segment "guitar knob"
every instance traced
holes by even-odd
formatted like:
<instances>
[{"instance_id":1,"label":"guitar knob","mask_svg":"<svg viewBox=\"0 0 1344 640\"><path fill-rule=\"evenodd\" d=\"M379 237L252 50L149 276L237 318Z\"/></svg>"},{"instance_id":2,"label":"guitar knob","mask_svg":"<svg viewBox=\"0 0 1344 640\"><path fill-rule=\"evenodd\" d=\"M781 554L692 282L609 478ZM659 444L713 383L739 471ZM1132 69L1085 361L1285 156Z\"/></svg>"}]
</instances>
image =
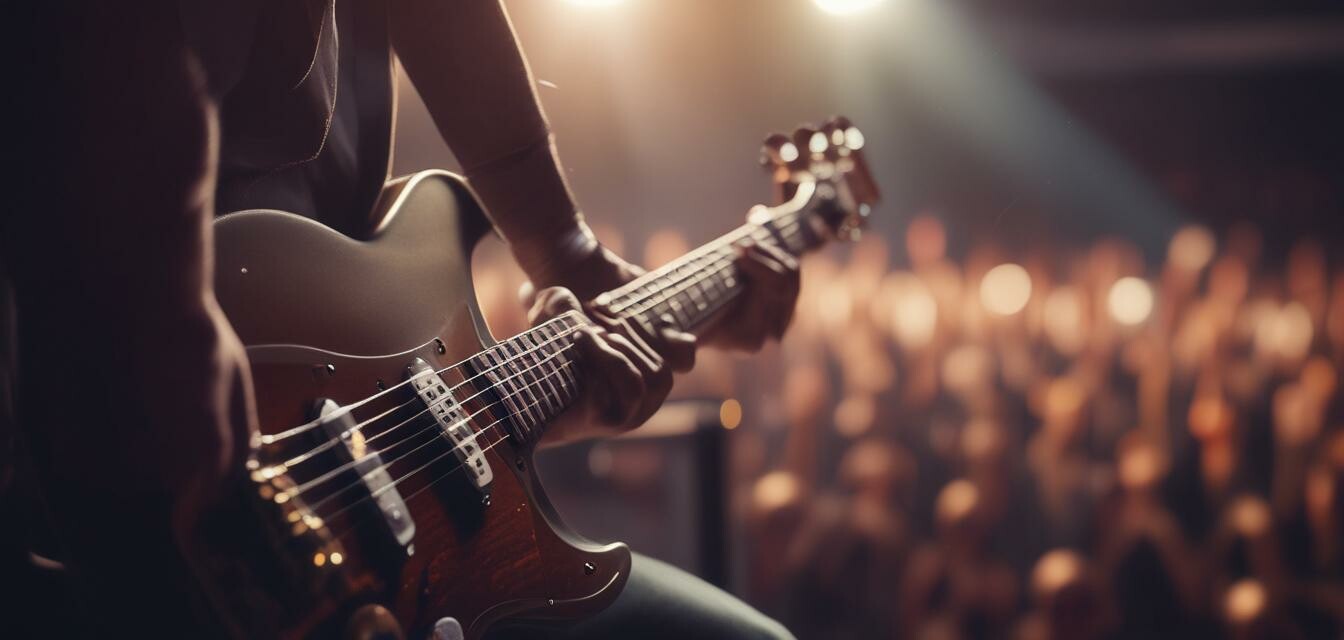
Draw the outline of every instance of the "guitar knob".
<instances>
[{"instance_id":1,"label":"guitar knob","mask_svg":"<svg viewBox=\"0 0 1344 640\"><path fill-rule=\"evenodd\" d=\"M404 640L405 636L399 623L389 610L380 605L372 604L360 607L352 614L346 626L345 636L346 640Z\"/></svg>"}]
</instances>

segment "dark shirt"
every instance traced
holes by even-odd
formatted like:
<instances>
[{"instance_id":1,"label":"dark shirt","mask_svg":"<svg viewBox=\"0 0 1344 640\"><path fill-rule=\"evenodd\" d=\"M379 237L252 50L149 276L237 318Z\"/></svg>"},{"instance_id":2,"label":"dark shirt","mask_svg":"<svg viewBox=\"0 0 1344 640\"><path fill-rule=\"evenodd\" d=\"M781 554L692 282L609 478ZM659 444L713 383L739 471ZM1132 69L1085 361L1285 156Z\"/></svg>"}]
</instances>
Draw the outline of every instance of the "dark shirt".
<instances>
[{"instance_id":1,"label":"dark shirt","mask_svg":"<svg viewBox=\"0 0 1344 640\"><path fill-rule=\"evenodd\" d=\"M351 236L363 236L378 223L369 216L387 175L391 144L393 92L391 58L385 5L370 0L203 3L183 0L183 22L188 41L205 67L210 89L219 105L220 147L216 208L218 215L246 209L278 209L316 219Z\"/></svg>"}]
</instances>

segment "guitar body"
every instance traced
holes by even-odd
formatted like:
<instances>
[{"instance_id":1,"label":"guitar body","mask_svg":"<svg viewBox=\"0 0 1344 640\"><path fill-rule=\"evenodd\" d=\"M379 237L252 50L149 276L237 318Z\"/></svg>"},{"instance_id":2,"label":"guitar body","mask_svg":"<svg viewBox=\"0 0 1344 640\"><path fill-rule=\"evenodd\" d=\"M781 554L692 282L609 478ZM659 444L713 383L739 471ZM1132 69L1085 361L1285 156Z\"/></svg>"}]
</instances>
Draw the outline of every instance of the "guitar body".
<instances>
[{"instance_id":1,"label":"guitar body","mask_svg":"<svg viewBox=\"0 0 1344 640\"><path fill-rule=\"evenodd\" d=\"M368 241L355 241L309 219L277 211L247 211L223 216L214 224L217 298L249 352L261 434L274 434L314 419L314 400L321 398L348 406L406 380L408 363L418 358L439 370L459 362L495 343L478 309L470 276L470 256L476 244L491 228L470 191L457 176L432 170L390 182L380 202L385 222ZM630 553L624 544L597 545L567 530L553 509L535 475L531 450L504 439L483 452L493 472L488 501L470 487L429 487L413 493L404 488L405 504L414 521L414 540L391 553L353 538L344 542L340 596L316 598L309 610L284 612L279 624L285 636L329 635L343 631L355 610L373 604L383 605L412 636L424 636L442 616L455 617L470 638L480 637L491 624L505 618L566 620L595 613L614 601L629 575ZM450 384L468 383L464 374L452 369L443 375ZM442 485L465 484L459 474Z\"/></svg>"}]
</instances>

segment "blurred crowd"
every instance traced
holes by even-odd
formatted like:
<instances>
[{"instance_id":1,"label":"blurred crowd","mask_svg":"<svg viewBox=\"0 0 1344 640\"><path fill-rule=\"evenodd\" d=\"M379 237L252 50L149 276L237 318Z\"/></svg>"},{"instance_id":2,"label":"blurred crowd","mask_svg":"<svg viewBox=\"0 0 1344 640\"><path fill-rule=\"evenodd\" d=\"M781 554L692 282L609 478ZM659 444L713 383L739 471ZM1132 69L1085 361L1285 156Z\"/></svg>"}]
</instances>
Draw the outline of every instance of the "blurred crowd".
<instances>
[{"instance_id":1,"label":"blurred crowd","mask_svg":"<svg viewBox=\"0 0 1344 640\"><path fill-rule=\"evenodd\" d=\"M947 232L932 215L910 221L901 247L875 236L804 260L804 288L794 324L781 346L749 359L705 351L675 394L740 400L742 426L731 433L733 501L745 571L743 595L805 638L1040 639L1233 637L1238 638L1339 638L1344 631L1344 405L1337 390L1344 353L1344 272L1332 273L1325 247L1305 237L1284 256L1265 256L1257 229L1236 224L1220 235L1195 225L1174 234L1165 256L1146 256L1119 239L1082 246L1042 246L1015 253L986 242L949 257ZM513 275L493 267L484 271L479 293L498 334L522 327ZM650 236L642 255L649 266L666 262L690 248L680 234L670 231ZM617 251L631 255L611 230L598 231Z\"/></svg>"}]
</instances>

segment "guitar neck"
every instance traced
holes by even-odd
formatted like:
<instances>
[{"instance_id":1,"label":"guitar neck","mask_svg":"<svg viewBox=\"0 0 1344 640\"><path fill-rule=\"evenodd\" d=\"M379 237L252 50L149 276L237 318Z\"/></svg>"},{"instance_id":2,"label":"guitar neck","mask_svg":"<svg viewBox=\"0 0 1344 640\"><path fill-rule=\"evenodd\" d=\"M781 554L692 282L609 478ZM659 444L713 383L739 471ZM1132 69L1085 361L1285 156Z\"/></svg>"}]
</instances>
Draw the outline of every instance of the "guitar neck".
<instances>
[{"instance_id":1,"label":"guitar neck","mask_svg":"<svg viewBox=\"0 0 1344 640\"><path fill-rule=\"evenodd\" d=\"M828 198L813 198L809 191L790 202L773 208L758 207L750 217L754 220L706 244L675 260L597 298L618 315L655 324L663 319L683 331L702 334L745 286L736 266L737 244L749 238L756 242L773 244L797 256L824 243L825 237L808 225L808 214ZM569 349L575 329L588 322L581 314L571 312L500 343L472 359L474 367L483 373L506 410L515 440L532 443L539 439L547 423L566 409L577 396L582 379L575 356Z\"/></svg>"},{"instance_id":2,"label":"guitar neck","mask_svg":"<svg viewBox=\"0 0 1344 640\"><path fill-rule=\"evenodd\" d=\"M603 294L597 299L621 317L638 318L655 325L661 319L669 322L681 330L697 334L706 332L723 309L742 291L743 285L736 263L738 243L748 239L764 244L773 244L796 256L820 245L825 239L807 224L809 209L816 204L810 202L793 208L786 205L773 209L761 207L753 211L753 218L758 218L615 290Z\"/></svg>"}]
</instances>

